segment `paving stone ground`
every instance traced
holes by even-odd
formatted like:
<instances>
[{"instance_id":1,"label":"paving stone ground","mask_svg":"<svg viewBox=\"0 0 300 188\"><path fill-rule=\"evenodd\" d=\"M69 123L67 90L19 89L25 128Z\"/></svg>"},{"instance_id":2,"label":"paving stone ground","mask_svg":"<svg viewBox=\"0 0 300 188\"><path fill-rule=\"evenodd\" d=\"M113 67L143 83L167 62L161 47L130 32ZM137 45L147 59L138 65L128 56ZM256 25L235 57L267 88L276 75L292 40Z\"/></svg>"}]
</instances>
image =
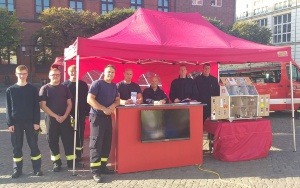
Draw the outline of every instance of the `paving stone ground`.
<instances>
[{"instance_id":1,"label":"paving stone ground","mask_svg":"<svg viewBox=\"0 0 300 188\"><path fill-rule=\"evenodd\" d=\"M97 184L92 180L92 176L89 170L88 140L85 141L83 160L86 167L78 169L74 172L67 169L62 147L61 155L63 160L63 168L61 172L55 173L51 171L52 167L49 149L44 131L39 137L39 145L42 155L42 169L45 175L41 177L33 177L28 145L24 139L23 154L24 162L23 175L17 179L11 179L10 176L12 172L12 147L10 141L10 134L8 131L5 118L5 87L0 87L0 187L28 187L32 188L37 187L60 187L64 188L69 187L101 187L122 188L126 187L135 188L197 188L205 187L260 188L287 188L300 188L300 161L299 144L300 120L295 120L296 128L297 152L293 152L293 142L291 120L291 112L273 112L268 119L272 120L273 141L271 149L267 158L248 161L236 162L224 162L214 159L208 151L208 142L205 135L203 137L204 141L203 150L203 163L201 168L217 172L221 178L220 180L216 174L201 170L196 166L190 166L141 172L124 174L104 175L104 183ZM42 120L41 125L45 131L45 122ZM44 118L44 114L42 112L42 119ZM72 175L77 173L77 177Z\"/></svg>"}]
</instances>

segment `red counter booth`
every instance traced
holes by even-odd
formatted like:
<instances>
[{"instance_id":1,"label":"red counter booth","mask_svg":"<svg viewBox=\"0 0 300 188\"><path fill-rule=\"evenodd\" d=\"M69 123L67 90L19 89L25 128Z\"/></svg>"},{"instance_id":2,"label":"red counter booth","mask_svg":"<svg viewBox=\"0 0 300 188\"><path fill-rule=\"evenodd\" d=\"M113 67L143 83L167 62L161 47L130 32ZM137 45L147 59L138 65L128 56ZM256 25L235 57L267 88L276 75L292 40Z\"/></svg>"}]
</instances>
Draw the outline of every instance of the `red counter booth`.
<instances>
[{"instance_id":1,"label":"red counter booth","mask_svg":"<svg viewBox=\"0 0 300 188\"><path fill-rule=\"evenodd\" d=\"M116 112L116 121L113 125L113 139L112 148L110 156L110 161L113 167L120 173L124 173L158 169L201 164L203 160L202 151L202 135L203 131L202 120L202 113L203 107L200 103L196 105L171 104L167 105L133 106L128 107L124 106L118 106ZM177 140L157 142L145 143L141 143L141 120L140 116L141 110L155 110L158 109L189 109L190 117L190 140Z\"/></svg>"},{"instance_id":2,"label":"red counter booth","mask_svg":"<svg viewBox=\"0 0 300 188\"><path fill-rule=\"evenodd\" d=\"M204 131L214 134L213 149L213 156L217 159L224 161L239 161L248 160L266 157L267 156L272 144L272 135L271 124L270 120L264 119L258 119L256 120L239 120L231 122L225 120L223 121L216 121L206 120L204 124Z\"/></svg>"}]
</instances>

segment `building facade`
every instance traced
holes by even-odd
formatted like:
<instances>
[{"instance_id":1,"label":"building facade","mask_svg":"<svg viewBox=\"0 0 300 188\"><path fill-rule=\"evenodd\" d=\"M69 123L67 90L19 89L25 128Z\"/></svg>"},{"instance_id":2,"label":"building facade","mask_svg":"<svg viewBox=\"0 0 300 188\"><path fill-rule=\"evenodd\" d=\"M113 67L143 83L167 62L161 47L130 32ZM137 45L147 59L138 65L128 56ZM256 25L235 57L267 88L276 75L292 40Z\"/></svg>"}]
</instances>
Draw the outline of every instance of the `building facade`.
<instances>
[{"instance_id":1,"label":"building facade","mask_svg":"<svg viewBox=\"0 0 300 188\"><path fill-rule=\"evenodd\" d=\"M37 41L32 41L31 38L32 34L39 30L42 26L38 18L41 12L46 9L52 7L70 7L77 11L88 10L100 14L104 14L116 8L135 8L133 9L143 8L168 12L198 12L204 16L209 17L214 17L224 23L224 25L229 25L234 22L235 14L235 0L0 0L0 8L6 8L11 12L15 11L18 19L22 22L22 26L24 29L22 36L21 46L16 51L16 55L12 55L9 61L4 61L0 63L0 84L4 84L8 85L15 82L16 80L14 73L16 66L20 64L24 64L28 67L30 72L29 77L29 82L38 83L48 79L48 72L50 65L40 65L35 63L37 50L36 45Z\"/></svg>"},{"instance_id":2,"label":"building facade","mask_svg":"<svg viewBox=\"0 0 300 188\"><path fill-rule=\"evenodd\" d=\"M272 33L272 37L270 42L274 45L281 46L291 46L292 52L292 57L299 66L300 64L300 4L300 0L246 0L248 1L241 0L237 0L236 11L236 21L244 20L253 21L257 22L260 26L266 27L270 29Z\"/></svg>"}]
</instances>

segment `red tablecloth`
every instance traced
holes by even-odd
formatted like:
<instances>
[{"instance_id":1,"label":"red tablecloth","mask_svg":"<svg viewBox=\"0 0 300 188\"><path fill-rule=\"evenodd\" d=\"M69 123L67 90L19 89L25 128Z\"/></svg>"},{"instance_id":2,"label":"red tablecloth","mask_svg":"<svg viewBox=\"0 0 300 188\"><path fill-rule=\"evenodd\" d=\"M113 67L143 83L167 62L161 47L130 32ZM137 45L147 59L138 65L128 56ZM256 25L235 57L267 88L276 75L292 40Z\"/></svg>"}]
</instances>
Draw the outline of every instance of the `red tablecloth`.
<instances>
[{"instance_id":1,"label":"red tablecloth","mask_svg":"<svg viewBox=\"0 0 300 188\"><path fill-rule=\"evenodd\" d=\"M270 148L272 144L272 135L271 124L270 120L262 119L258 119L256 120L240 120L231 122L227 121L216 121L206 120L204 124L204 131L214 134L214 140L213 145L214 147L213 156L217 159L224 161L239 161L248 160L266 157Z\"/></svg>"}]
</instances>

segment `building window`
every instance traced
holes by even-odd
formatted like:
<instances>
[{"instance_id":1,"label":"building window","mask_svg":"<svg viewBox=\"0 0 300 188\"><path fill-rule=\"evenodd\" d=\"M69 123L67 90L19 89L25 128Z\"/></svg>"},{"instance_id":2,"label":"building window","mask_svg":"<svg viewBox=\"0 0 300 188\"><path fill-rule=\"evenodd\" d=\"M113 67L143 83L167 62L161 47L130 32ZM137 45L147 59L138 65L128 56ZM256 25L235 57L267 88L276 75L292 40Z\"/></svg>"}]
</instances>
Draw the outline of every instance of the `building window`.
<instances>
[{"instance_id":1,"label":"building window","mask_svg":"<svg viewBox=\"0 0 300 188\"><path fill-rule=\"evenodd\" d=\"M158 0L158 9L159 11L168 12L169 10L169 0Z\"/></svg>"},{"instance_id":2,"label":"building window","mask_svg":"<svg viewBox=\"0 0 300 188\"><path fill-rule=\"evenodd\" d=\"M131 0L131 8L136 9L142 8L142 0Z\"/></svg>"},{"instance_id":3,"label":"building window","mask_svg":"<svg viewBox=\"0 0 300 188\"><path fill-rule=\"evenodd\" d=\"M203 5L203 0L192 0L192 5Z\"/></svg>"},{"instance_id":4,"label":"building window","mask_svg":"<svg viewBox=\"0 0 300 188\"><path fill-rule=\"evenodd\" d=\"M114 8L114 4L113 0L101 0L101 10L102 14L105 14L113 10Z\"/></svg>"},{"instance_id":5,"label":"building window","mask_svg":"<svg viewBox=\"0 0 300 188\"><path fill-rule=\"evenodd\" d=\"M211 6L215 6L220 7L222 6L222 0L211 0Z\"/></svg>"},{"instance_id":6,"label":"building window","mask_svg":"<svg viewBox=\"0 0 300 188\"><path fill-rule=\"evenodd\" d=\"M36 14L40 14L43 10L50 8L50 0L36 0Z\"/></svg>"},{"instance_id":7,"label":"building window","mask_svg":"<svg viewBox=\"0 0 300 188\"><path fill-rule=\"evenodd\" d=\"M75 11L80 12L83 10L83 1L79 0L73 0L71 1L70 2L70 8L74 9Z\"/></svg>"},{"instance_id":8,"label":"building window","mask_svg":"<svg viewBox=\"0 0 300 188\"><path fill-rule=\"evenodd\" d=\"M0 58L0 65L3 64L1 65L13 64L17 64L17 58L16 53L15 51L7 50L3 50L5 49L1 50L0 49L1 54L2 54Z\"/></svg>"},{"instance_id":9,"label":"building window","mask_svg":"<svg viewBox=\"0 0 300 188\"><path fill-rule=\"evenodd\" d=\"M267 27L267 18L259 20L257 20L257 24L261 27Z\"/></svg>"},{"instance_id":10,"label":"building window","mask_svg":"<svg viewBox=\"0 0 300 188\"><path fill-rule=\"evenodd\" d=\"M291 42L291 14L289 13L290 14L286 14L273 17L274 21L273 34L273 43L282 43Z\"/></svg>"},{"instance_id":11,"label":"building window","mask_svg":"<svg viewBox=\"0 0 300 188\"><path fill-rule=\"evenodd\" d=\"M9 12L13 12L15 8L14 5L14 0L0 0L0 8L7 8Z\"/></svg>"}]
</instances>

